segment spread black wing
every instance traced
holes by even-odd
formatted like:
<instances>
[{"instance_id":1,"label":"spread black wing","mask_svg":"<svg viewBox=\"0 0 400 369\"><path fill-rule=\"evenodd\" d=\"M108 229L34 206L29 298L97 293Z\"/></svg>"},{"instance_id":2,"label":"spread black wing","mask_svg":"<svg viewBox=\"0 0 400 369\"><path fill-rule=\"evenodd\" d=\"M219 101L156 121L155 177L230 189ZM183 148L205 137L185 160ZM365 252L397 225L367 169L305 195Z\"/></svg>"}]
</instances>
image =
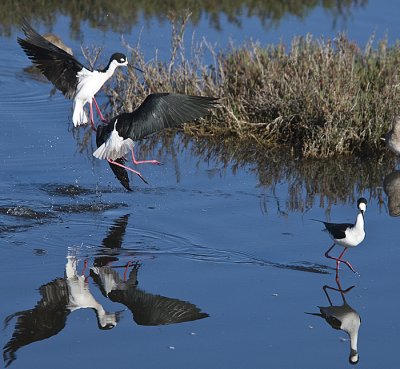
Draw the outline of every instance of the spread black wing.
<instances>
[{"instance_id":1,"label":"spread black wing","mask_svg":"<svg viewBox=\"0 0 400 369\"><path fill-rule=\"evenodd\" d=\"M336 239L344 239L346 236L345 231L349 228L353 227L355 225L348 223L342 223L340 224L323 222L328 232Z\"/></svg>"},{"instance_id":2,"label":"spread black wing","mask_svg":"<svg viewBox=\"0 0 400 369\"><path fill-rule=\"evenodd\" d=\"M50 81L68 98L73 98L78 82L77 73L85 67L71 55L47 40L34 30L27 22L23 22L22 29L25 34L26 38L25 40L20 38L16 39L29 58L47 78Z\"/></svg>"},{"instance_id":3,"label":"spread black wing","mask_svg":"<svg viewBox=\"0 0 400 369\"><path fill-rule=\"evenodd\" d=\"M8 316L5 320L6 327L13 318L17 318L13 335L11 339L6 344L3 349L3 356L6 368L16 359L16 352L22 347L38 341L46 339L57 334L64 328L69 311L67 308L68 301L68 290L65 279L59 278L39 288L42 298L33 309L18 312Z\"/></svg>"},{"instance_id":4,"label":"spread black wing","mask_svg":"<svg viewBox=\"0 0 400 369\"><path fill-rule=\"evenodd\" d=\"M128 222L129 218L129 214L125 214L127 215L122 216L116 220L109 230L107 236L103 239L102 244L104 248L111 249L119 249L122 247L122 243L125 235Z\"/></svg>"},{"instance_id":5,"label":"spread black wing","mask_svg":"<svg viewBox=\"0 0 400 369\"><path fill-rule=\"evenodd\" d=\"M139 289L134 288L130 288L126 290L114 290L109 293L108 297L113 301L122 303L132 311L133 318L138 325L152 326L172 324L196 320L205 318L209 316L207 313L203 313L197 306L189 302L148 293Z\"/></svg>"},{"instance_id":6,"label":"spread black wing","mask_svg":"<svg viewBox=\"0 0 400 369\"><path fill-rule=\"evenodd\" d=\"M218 98L179 94L165 93L149 94L138 109L131 113L124 113L112 119L113 124L117 118L118 120L116 127L120 136L124 138L130 138L135 141L139 140L153 133L163 129L173 127L203 117L209 113L209 109L215 107L217 103ZM114 126L110 124L110 131Z\"/></svg>"}]
</instances>

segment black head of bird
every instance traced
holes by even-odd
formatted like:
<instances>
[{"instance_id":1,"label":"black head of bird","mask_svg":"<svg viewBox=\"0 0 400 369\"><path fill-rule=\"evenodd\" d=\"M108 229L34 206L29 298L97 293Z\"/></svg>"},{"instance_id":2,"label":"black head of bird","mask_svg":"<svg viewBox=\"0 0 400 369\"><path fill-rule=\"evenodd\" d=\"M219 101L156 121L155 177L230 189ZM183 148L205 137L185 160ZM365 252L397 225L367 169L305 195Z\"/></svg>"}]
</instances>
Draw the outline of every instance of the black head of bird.
<instances>
[{"instance_id":1,"label":"black head of bird","mask_svg":"<svg viewBox=\"0 0 400 369\"><path fill-rule=\"evenodd\" d=\"M128 65L128 61L126 56L124 54L120 53L115 53L113 54L112 54L109 61L108 66L112 64L113 63L117 66L126 66Z\"/></svg>"},{"instance_id":2,"label":"black head of bird","mask_svg":"<svg viewBox=\"0 0 400 369\"><path fill-rule=\"evenodd\" d=\"M364 198L362 197L358 199L357 204L358 209L360 210L362 214L364 214L366 210L367 206L367 200Z\"/></svg>"}]
</instances>

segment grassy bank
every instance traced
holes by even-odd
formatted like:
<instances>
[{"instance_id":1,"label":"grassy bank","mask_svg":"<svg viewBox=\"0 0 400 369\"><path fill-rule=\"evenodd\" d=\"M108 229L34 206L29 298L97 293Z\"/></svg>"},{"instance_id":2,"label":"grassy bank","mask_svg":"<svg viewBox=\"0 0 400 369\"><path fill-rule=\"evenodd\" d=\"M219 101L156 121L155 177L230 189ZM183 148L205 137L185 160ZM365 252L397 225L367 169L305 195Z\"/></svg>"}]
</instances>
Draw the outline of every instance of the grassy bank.
<instances>
[{"instance_id":1,"label":"grassy bank","mask_svg":"<svg viewBox=\"0 0 400 369\"><path fill-rule=\"evenodd\" d=\"M171 91L221 97L221 108L199 124L185 125L184 132L192 136L234 143L240 140L241 145L251 148L256 145L260 150L281 147L297 156L322 158L338 155L376 156L385 152L380 138L388 130L400 104L400 46L387 47L387 41L371 42L362 47L340 35L332 40L315 39L311 36L295 38L290 45L280 45L265 46L250 42L242 46L219 51L204 41L188 51L184 49L183 42L186 19L173 23L173 39L170 62L159 62L156 55L147 62L139 47L130 48L135 64L145 71L142 75L134 73L119 73L116 85L108 90L113 114L134 109L148 93ZM212 60L211 64L204 61Z\"/></svg>"}]
</instances>

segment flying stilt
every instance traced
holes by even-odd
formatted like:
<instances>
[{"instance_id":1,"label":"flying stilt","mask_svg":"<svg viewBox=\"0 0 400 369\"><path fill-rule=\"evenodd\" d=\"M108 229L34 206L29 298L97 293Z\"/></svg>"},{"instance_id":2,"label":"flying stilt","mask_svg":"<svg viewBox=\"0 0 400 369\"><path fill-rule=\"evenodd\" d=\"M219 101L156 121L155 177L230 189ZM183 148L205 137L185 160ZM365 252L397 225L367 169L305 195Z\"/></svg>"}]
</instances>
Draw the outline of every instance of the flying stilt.
<instances>
[{"instance_id":1,"label":"flying stilt","mask_svg":"<svg viewBox=\"0 0 400 369\"><path fill-rule=\"evenodd\" d=\"M18 38L18 42L31 61L35 64L46 77L50 81L68 98L73 100L73 122L75 126L86 124L88 121L84 108L85 103L89 103L90 111L90 123L95 131L92 102L93 103L102 121L106 122L94 97L94 96L108 79L112 76L117 67L129 65L125 55L121 53L114 53L111 57L106 67L101 70L91 70L85 67L70 54L48 41L33 29L25 20L22 25L22 29L27 39Z\"/></svg>"},{"instance_id":2,"label":"flying stilt","mask_svg":"<svg viewBox=\"0 0 400 369\"><path fill-rule=\"evenodd\" d=\"M351 264L347 261L342 259L343 256L348 249L349 248L355 247L363 241L365 237L364 224L364 215L367 205L367 200L364 198L359 198L357 204L359 211L355 224L345 223L330 223L314 219L313 220L321 222L325 225L325 231L327 231L329 235L334 242L332 246L326 251L325 256L336 261L336 276L338 279L338 273L340 262L345 263L355 274L355 271ZM338 258L329 255L330 251L334 248L335 245L339 245L345 248L341 253Z\"/></svg>"},{"instance_id":3,"label":"flying stilt","mask_svg":"<svg viewBox=\"0 0 400 369\"><path fill-rule=\"evenodd\" d=\"M155 160L136 160L133 149L135 142L142 139L155 132L203 117L208 113L210 109L216 106L217 98L168 93L158 93L156 94L150 94L136 110L130 113L123 113L111 119L110 124L99 126L97 131L96 140L98 148L93 154L96 158L107 160L110 164L118 178L118 171L113 169L118 167L132 172L139 176L145 183L147 183L141 173L123 164L124 157L130 150L132 154L132 161L135 165L146 163L158 165L161 164Z\"/></svg>"}]
</instances>

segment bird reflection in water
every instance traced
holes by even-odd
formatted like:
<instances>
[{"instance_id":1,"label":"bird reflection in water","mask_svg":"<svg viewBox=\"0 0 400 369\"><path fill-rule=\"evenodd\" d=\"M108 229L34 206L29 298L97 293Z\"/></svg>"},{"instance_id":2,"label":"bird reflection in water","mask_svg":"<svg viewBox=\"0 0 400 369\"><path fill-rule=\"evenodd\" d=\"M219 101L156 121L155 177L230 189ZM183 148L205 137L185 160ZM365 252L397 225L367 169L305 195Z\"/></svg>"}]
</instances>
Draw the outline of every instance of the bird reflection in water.
<instances>
[{"instance_id":1,"label":"bird reflection in water","mask_svg":"<svg viewBox=\"0 0 400 369\"><path fill-rule=\"evenodd\" d=\"M358 340L358 335L361 322L360 315L346 301L345 295L352 290L356 286L352 286L344 290L342 289L339 278L336 281L338 288L325 285L323 289L329 303L329 306L323 307L319 306L320 313L305 313L308 314L318 316L324 318L329 325L334 329L341 330L348 334L350 342L350 349L349 362L352 364L357 364L359 360L359 356L357 348ZM340 293L342 300L342 305L333 305L332 301L329 295L328 290L336 291Z\"/></svg>"},{"instance_id":2,"label":"bird reflection in water","mask_svg":"<svg viewBox=\"0 0 400 369\"><path fill-rule=\"evenodd\" d=\"M11 339L7 342L3 349L3 357L6 367L10 365L16 358L16 352L21 348L35 342L49 338L57 334L65 327L68 315L73 311L84 308L90 308L94 310L96 314L99 329L109 329L115 327L119 319L119 313L110 313L106 312L102 305L94 298L89 289L89 285L84 275L77 272L77 257L68 254L64 278L58 278L40 287L39 291L42 297L33 309L20 311L8 316L5 320L5 328L16 317L15 328Z\"/></svg>"},{"instance_id":3,"label":"bird reflection in water","mask_svg":"<svg viewBox=\"0 0 400 369\"><path fill-rule=\"evenodd\" d=\"M135 263L127 279L121 279L117 271L109 266L97 267L91 267L90 274L99 286L104 296L108 297L111 301L120 303L126 306L132 313L134 321L139 325L151 326L172 324L196 320L205 318L209 316L208 314L203 312L195 305L187 301L152 294L137 288L138 281L136 277L141 264Z\"/></svg>"},{"instance_id":4,"label":"bird reflection in water","mask_svg":"<svg viewBox=\"0 0 400 369\"><path fill-rule=\"evenodd\" d=\"M209 315L203 312L195 305L189 302L153 294L137 288L138 282L137 275L141 264L137 262L133 264L126 264L124 273L122 278L118 272L118 267L124 267L124 265L116 266L112 266L112 263L118 260L118 253L122 253L122 245L128 223L129 213L117 219L110 228L108 235L104 238L102 243L103 247L100 251L100 254L94 260L93 266L90 270L90 275L99 287L103 295L112 301L120 303L126 306L132 313L134 321L139 325L151 326L172 324L196 320L208 317ZM131 266L129 274L127 272Z\"/></svg>"},{"instance_id":5,"label":"bird reflection in water","mask_svg":"<svg viewBox=\"0 0 400 369\"><path fill-rule=\"evenodd\" d=\"M20 348L56 335L65 327L68 315L75 310L89 308L93 309L96 314L98 326L101 330L114 328L118 323L122 312L107 312L103 307L94 297L90 291L90 281L83 271L79 274L77 270L78 260L74 252L67 256L67 262L65 268L65 277L55 279L39 288L41 299L34 308L17 312L8 316L5 320L5 329L15 317L16 321L12 337L3 348L3 357L6 368L16 359L16 353ZM134 321L138 324L147 326L162 325L191 321L208 317L207 313L202 312L197 306L189 302L163 296L151 294L137 288L137 274L141 263L121 263L124 265L111 265L119 260L124 251L122 245L128 222L129 215L124 215L116 220L103 240L102 245L93 261L93 265L90 269L90 274L104 295L111 301L124 304L132 313ZM120 266L124 268L124 272L121 278L117 270ZM85 270L88 261L85 261Z\"/></svg>"},{"instance_id":6,"label":"bird reflection in water","mask_svg":"<svg viewBox=\"0 0 400 369\"><path fill-rule=\"evenodd\" d=\"M387 175L384 179L383 186L385 192L388 197L388 205L389 215L395 217L400 216L400 171L396 170Z\"/></svg>"}]
</instances>

